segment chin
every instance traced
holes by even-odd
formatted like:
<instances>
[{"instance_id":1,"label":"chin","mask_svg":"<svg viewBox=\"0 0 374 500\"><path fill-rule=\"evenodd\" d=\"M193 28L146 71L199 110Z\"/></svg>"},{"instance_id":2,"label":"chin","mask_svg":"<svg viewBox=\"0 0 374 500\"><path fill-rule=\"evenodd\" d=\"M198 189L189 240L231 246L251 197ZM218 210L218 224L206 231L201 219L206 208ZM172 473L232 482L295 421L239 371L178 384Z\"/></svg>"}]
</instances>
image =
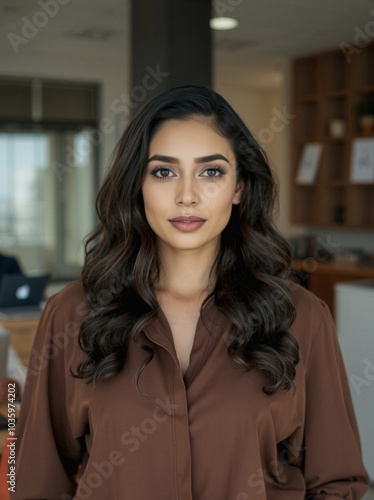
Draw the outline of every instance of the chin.
<instances>
[{"instance_id":1,"label":"chin","mask_svg":"<svg viewBox=\"0 0 374 500\"><path fill-rule=\"evenodd\" d=\"M204 247L211 246L216 244L216 240L215 239L203 240L199 238L193 239L189 241L188 241L184 238L183 240L175 241L169 244L176 249L183 250L194 250L203 249Z\"/></svg>"},{"instance_id":2,"label":"chin","mask_svg":"<svg viewBox=\"0 0 374 500\"><path fill-rule=\"evenodd\" d=\"M203 242L179 242L172 245L171 246L176 249L183 250L193 250L198 249L203 247L205 243Z\"/></svg>"}]
</instances>

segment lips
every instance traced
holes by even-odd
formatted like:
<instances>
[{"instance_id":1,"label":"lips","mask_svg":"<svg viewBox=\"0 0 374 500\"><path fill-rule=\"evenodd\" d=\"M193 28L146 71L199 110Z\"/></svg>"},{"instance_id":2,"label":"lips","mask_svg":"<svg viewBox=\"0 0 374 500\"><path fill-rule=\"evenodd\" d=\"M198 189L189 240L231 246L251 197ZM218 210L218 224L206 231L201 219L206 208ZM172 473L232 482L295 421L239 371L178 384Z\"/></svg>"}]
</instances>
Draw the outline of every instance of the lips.
<instances>
[{"instance_id":1,"label":"lips","mask_svg":"<svg viewBox=\"0 0 374 500\"><path fill-rule=\"evenodd\" d=\"M169 220L170 224L177 230L185 233L192 232L198 229L206 223L206 219L201 218L196 216L188 215L179 216Z\"/></svg>"},{"instance_id":2,"label":"lips","mask_svg":"<svg viewBox=\"0 0 374 500\"><path fill-rule=\"evenodd\" d=\"M199 217L193 216L179 216L172 219L170 219L170 222L191 222L202 222L206 220L204 219Z\"/></svg>"}]
</instances>

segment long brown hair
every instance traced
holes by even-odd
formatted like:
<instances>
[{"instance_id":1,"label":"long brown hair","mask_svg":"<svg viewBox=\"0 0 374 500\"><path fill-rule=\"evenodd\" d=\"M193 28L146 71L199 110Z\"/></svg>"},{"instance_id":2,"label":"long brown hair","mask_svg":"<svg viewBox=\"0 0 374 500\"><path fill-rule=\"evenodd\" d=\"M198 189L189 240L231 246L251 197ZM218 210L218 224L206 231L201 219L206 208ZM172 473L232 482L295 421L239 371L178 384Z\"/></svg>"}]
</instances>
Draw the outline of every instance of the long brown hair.
<instances>
[{"instance_id":1,"label":"long brown hair","mask_svg":"<svg viewBox=\"0 0 374 500\"><path fill-rule=\"evenodd\" d=\"M246 370L259 369L269 376L269 385L262 390L271 395L280 388L291 389L299 357L297 340L287 331L295 318L295 311L290 295L289 271L290 267L290 248L273 224L273 212L276 199L276 186L264 152L242 121L223 97L208 88L197 86L185 86L170 90L155 98L140 111L128 125L116 149L113 164L102 185L96 203L99 223L86 242L86 258L82 273L82 281L90 310L80 326L79 343L85 354L77 368L76 376L94 384L107 380L120 371L126 361L128 342L133 342L148 353L146 361L139 367L136 378L138 391L140 374L154 356L153 348L142 341L141 330L155 318L159 306L152 289L159 276L156 248L156 238L146 219L141 189L145 172L149 142L162 122L172 119L184 119L194 116L209 117L215 130L230 141L237 160L237 177L245 182L240 204L233 206L231 217L221 236L221 247L214 263L216 282L214 290L203 302L200 311L213 295L216 306L235 324L236 334L228 346L228 354Z\"/></svg>"}]
</instances>

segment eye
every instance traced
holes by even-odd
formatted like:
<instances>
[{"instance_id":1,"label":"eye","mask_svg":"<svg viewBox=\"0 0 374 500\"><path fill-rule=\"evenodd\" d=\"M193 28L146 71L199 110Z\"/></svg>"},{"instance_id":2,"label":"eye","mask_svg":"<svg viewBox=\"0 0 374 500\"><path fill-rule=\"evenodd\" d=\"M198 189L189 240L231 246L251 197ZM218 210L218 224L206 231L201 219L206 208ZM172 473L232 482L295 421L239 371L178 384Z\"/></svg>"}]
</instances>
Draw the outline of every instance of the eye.
<instances>
[{"instance_id":1,"label":"eye","mask_svg":"<svg viewBox=\"0 0 374 500\"><path fill-rule=\"evenodd\" d=\"M172 176L173 172L168 168L166 167L156 167L151 173L151 175L159 179L166 179Z\"/></svg>"},{"instance_id":2,"label":"eye","mask_svg":"<svg viewBox=\"0 0 374 500\"><path fill-rule=\"evenodd\" d=\"M209 167L204 171L202 175L205 177L212 178L219 178L223 176L226 172L223 169L215 167Z\"/></svg>"}]
</instances>

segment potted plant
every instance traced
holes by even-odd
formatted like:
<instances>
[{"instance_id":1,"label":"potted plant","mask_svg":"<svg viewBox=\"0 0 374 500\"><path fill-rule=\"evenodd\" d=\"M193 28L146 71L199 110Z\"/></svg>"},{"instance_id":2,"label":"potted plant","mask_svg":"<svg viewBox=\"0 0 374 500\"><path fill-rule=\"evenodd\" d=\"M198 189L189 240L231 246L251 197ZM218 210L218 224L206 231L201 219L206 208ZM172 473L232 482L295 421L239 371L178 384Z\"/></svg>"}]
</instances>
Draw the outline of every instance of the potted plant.
<instances>
[{"instance_id":1,"label":"potted plant","mask_svg":"<svg viewBox=\"0 0 374 500\"><path fill-rule=\"evenodd\" d=\"M374 98L369 98L359 102L357 107L359 126L361 133L365 135L374 135Z\"/></svg>"}]
</instances>

